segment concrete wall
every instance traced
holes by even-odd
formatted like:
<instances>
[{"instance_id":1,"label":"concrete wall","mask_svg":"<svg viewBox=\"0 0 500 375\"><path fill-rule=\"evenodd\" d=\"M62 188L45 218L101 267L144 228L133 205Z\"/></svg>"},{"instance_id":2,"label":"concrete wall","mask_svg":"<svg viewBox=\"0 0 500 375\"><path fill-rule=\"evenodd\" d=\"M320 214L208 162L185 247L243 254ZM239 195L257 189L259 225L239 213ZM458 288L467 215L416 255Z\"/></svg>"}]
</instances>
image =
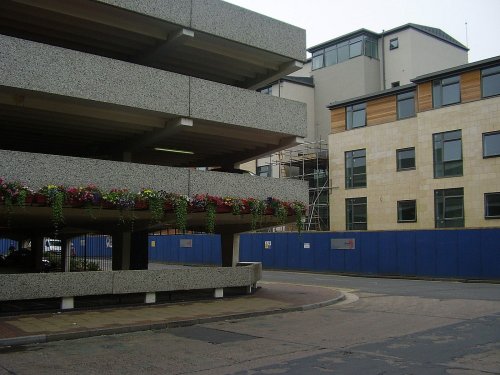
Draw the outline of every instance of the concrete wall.
<instances>
[{"instance_id":1,"label":"concrete wall","mask_svg":"<svg viewBox=\"0 0 500 375\"><path fill-rule=\"evenodd\" d=\"M469 103L451 106L419 113L417 117L370 127L360 128L329 136L330 168L333 187L330 198L330 216L332 230L345 230L345 198L367 197L368 215L368 230L434 229L434 190L460 187L464 188L465 227L500 227L500 219L486 220L484 216L484 193L500 191L500 158L482 159L482 133L499 130L498 119L500 115L500 97L496 97ZM434 179L433 174L433 133L462 129L463 176ZM366 148L367 162L367 188L345 189L345 151ZM397 223L397 200L417 199L417 223ZM415 147L416 157L416 170L396 172L396 149Z\"/></svg>"},{"instance_id":2,"label":"concrete wall","mask_svg":"<svg viewBox=\"0 0 500 375\"><path fill-rule=\"evenodd\" d=\"M401 85L410 83L410 80L420 75L460 65L467 63L468 59L467 51L435 38L414 29L410 28L386 35L384 40L386 77L385 88L390 88L392 82L399 81ZM390 50L389 46L390 40L397 37L400 45L397 49Z\"/></svg>"},{"instance_id":3,"label":"concrete wall","mask_svg":"<svg viewBox=\"0 0 500 375\"><path fill-rule=\"evenodd\" d=\"M63 96L76 100L88 100L126 107L130 109L151 111L167 118L173 116L182 116L257 129L269 130L297 136L306 136L305 126L306 118L305 104L284 99L261 95L255 92L213 82L94 55L0 35L0 82L7 87Z\"/></svg>"},{"instance_id":4,"label":"concrete wall","mask_svg":"<svg viewBox=\"0 0 500 375\"><path fill-rule=\"evenodd\" d=\"M380 90L379 65L379 60L364 56L360 56L341 63L327 67L315 70L312 73L315 85L314 95L315 107L315 125L317 129L316 138L327 139L330 129L330 111L326 108L328 104L337 101L344 100Z\"/></svg>"},{"instance_id":5,"label":"concrete wall","mask_svg":"<svg viewBox=\"0 0 500 375\"><path fill-rule=\"evenodd\" d=\"M252 263L236 267L200 267L184 269L115 271L77 272L58 273L0 274L0 301L45 298L70 297L91 295L141 293L165 291L188 290L218 288L248 286L254 285L261 277L261 263Z\"/></svg>"},{"instance_id":6,"label":"concrete wall","mask_svg":"<svg viewBox=\"0 0 500 375\"><path fill-rule=\"evenodd\" d=\"M255 176L215 172L198 171L187 169L111 161L52 155L0 150L0 166L1 176L7 180L19 180L33 188L39 188L48 184L59 184L71 186L83 186L92 183L103 189L120 188L127 188L133 191L138 191L142 188L150 188L175 193L190 195L206 193L219 196L248 197L254 197L264 199L270 196L283 200L299 200L307 203L307 184L301 181L268 179Z\"/></svg>"},{"instance_id":7,"label":"concrete wall","mask_svg":"<svg viewBox=\"0 0 500 375\"><path fill-rule=\"evenodd\" d=\"M199 31L273 52L302 61L307 57L302 46L305 46L305 30L279 21L240 7L218 0L195 0L191 1L179 0L97 0L100 2L147 15Z\"/></svg>"}]
</instances>

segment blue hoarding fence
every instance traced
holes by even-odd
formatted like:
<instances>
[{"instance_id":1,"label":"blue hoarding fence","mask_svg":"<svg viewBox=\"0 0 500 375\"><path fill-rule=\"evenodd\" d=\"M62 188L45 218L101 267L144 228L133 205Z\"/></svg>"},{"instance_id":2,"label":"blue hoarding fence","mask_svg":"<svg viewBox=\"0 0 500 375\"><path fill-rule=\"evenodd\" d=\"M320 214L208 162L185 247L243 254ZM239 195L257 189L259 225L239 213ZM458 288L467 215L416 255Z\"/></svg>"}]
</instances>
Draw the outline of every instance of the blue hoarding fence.
<instances>
[{"instance_id":1,"label":"blue hoarding fence","mask_svg":"<svg viewBox=\"0 0 500 375\"><path fill-rule=\"evenodd\" d=\"M193 235L149 235L149 259L151 262L158 261L185 264L216 265L222 265L221 243L219 235L197 234Z\"/></svg>"},{"instance_id":2,"label":"blue hoarding fence","mask_svg":"<svg viewBox=\"0 0 500 375\"><path fill-rule=\"evenodd\" d=\"M240 241L240 261L261 261L264 268L298 270L325 271L371 275L390 275L447 278L484 279L500 279L500 229L466 229L458 230L385 231L381 232L351 232L295 233L272 233L242 234Z\"/></svg>"}]
</instances>

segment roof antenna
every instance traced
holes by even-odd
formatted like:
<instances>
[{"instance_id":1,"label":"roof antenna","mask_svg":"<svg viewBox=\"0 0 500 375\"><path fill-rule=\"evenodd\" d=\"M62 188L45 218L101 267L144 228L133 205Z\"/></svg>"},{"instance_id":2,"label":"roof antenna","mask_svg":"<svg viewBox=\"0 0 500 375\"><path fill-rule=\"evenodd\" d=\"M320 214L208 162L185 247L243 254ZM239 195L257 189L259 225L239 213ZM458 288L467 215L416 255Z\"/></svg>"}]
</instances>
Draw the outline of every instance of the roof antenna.
<instances>
[{"instance_id":1,"label":"roof antenna","mask_svg":"<svg viewBox=\"0 0 500 375\"><path fill-rule=\"evenodd\" d=\"M467 49L469 47L468 42L468 24L466 20L465 24L466 40L466 45Z\"/></svg>"}]
</instances>

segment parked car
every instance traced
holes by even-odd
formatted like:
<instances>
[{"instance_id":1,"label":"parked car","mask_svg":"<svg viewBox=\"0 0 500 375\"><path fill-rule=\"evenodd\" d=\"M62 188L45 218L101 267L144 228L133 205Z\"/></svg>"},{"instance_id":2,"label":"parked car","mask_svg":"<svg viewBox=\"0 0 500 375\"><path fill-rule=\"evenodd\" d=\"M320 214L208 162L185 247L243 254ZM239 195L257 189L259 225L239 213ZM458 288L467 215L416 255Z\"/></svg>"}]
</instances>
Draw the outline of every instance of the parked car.
<instances>
[{"instance_id":1,"label":"parked car","mask_svg":"<svg viewBox=\"0 0 500 375\"><path fill-rule=\"evenodd\" d=\"M62 245L61 240L58 239L44 238L44 251L54 253L61 254Z\"/></svg>"}]
</instances>

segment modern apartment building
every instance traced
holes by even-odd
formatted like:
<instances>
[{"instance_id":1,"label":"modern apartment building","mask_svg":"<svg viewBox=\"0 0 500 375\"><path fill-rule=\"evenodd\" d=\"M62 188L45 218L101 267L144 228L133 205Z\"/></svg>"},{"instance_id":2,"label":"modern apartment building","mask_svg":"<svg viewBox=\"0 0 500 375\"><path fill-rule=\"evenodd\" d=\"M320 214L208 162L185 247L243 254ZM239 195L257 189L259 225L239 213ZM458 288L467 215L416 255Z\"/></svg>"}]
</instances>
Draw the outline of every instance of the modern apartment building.
<instances>
[{"instance_id":1,"label":"modern apartment building","mask_svg":"<svg viewBox=\"0 0 500 375\"><path fill-rule=\"evenodd\" d=\"M311 189L310 195L311 215L320 218L321 226L315 229L328 230L328 186L323 183L328 180L328 158L323 146L327 142L330 131L330 113L327 107L330 103L381 91L393 87L403 86L410 83L411 78L435 71L467 63L467 47L439 29L410 23L381 33L361 29L309 48L308 52L312 55L303 68L259 90L263 93L304 102L307 106L307 136L304 142L312 142L302 148L298 147L289 152L266 156L244 166L260 175L271 177L289 177L298 176L309 181ZM282 168L288 164L296 164L292 174L289 168ZM315 202L322 202L314 213ZM314 145L317 145L318 152L314 153Z\"/></svg>"},{"instance_id":2,"label":"modern apartment building","mask_svg":"<svg viewBox=\"0 0 500 375\"><path fill-rule=\"evenodd\" d=\"M500 56L419 76L412 79L413 83L330 104L332 133L329 137L330 167L332 184L330 198L330 217L333 230L386 230L500 227Z\"/></svg>"}]
</instances>

